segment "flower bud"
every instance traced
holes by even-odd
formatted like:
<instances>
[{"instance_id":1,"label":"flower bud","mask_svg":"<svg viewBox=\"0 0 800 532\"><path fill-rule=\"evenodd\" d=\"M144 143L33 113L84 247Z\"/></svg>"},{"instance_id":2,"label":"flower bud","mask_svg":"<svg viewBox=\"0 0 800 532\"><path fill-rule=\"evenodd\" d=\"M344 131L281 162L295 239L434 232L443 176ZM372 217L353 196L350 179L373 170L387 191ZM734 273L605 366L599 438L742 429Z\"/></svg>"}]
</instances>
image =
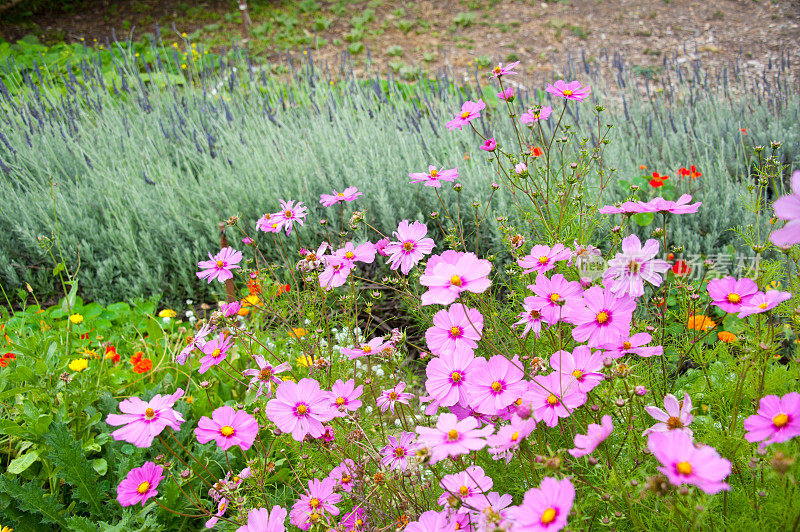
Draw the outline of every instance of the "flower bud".
<instances>
[{"instance_id":1,"label":"flower bud","mask_svg":"<svg viewBox=\"0 0 800 532\"><path fill-rule=\"evenodd\" d=\"M500 186L498 183L494 182L490 184L492 185L491 186L492 190L497 190L501 187Z\"/></svg>"},{"instance_id":2,"label":"flower bud","mask_svg":"<svg viewBox=\"0 0 800 532\"><path fill-rule=\"evenodd\" d=\"M463 186L461 183L455 183L453 186L453 190L457 192L459 192L462 190Z\"/></svg>"}]
</instances>

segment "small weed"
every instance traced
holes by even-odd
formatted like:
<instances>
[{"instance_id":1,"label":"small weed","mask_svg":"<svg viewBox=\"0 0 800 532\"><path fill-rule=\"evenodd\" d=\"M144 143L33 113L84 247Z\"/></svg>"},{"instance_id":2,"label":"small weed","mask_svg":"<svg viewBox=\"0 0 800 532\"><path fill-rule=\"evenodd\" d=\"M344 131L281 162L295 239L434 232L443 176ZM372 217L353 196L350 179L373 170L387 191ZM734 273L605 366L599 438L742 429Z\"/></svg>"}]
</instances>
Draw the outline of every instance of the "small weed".
<instances>
[{"instance_id":1,"label":"small weed","mask_svg":"<svg viewBox=\"0 0 800 532\"><path fill-rule=\"evenodd\" d=\"M654 50L649 48L645 48L643 52L644 55L656 56L660 56L662 52L658 50Z\"/></svg>"},{"instance_id":2,"label":"small weed","mask_svg":"<svg viewBox=\"0 0 800 532\"><path fill-rule=\"evenodd\" d=\"M364 47L363 43L359 42L353 42L349 45L348 49L351 54L356 55L364 51Z\"/></svg>"},{"instance_id":3,"label":"small weed","mask_svg":"<svg viewBox=\"0 0 800 532\"><path fill-rule=\"evenodd\" d=\"M403 49L401 46L397 45L392 45L386 49L386 54L390 56L397 57L402 56L403 54Z\"/></svg>"},{"instance_id":4,"label":"small weed","mask_svg":"<svg viewBox=\"0 0 800 532\"><path fill-rule=\"evenodd\" d=\"M401 19L394 22L395 27L405 34L409 32L413 28L415 24L414 22L406 19Z\"/></svg>"},{"instance_id":5,"label":"small weed","mask_svg":"<svg viewBox=\"0 0 800 532\"><path fill-rule=\"evenodd\" d=\"M364 9L361 14L354 16L351 20L351 24L356 28L361 28L365 27L368 23L373 21L375 12L371 9Z\"/></svg>"},{"instance_id":6,"label":"small weed","mask_svg":"<svg viewBox=\"0 0 800 532\"><path fill-rule=\"evenodd\" d=\"M505 58L505 61L509 63L513 62L518 61L520 60L519 56L515 53L511 52L513 53L509 53Z\"/></svg>"},{"instance_id":7,"label":"small weed","mask_svg":"<svg viewBox=\"0 0 800 532\"><path fill-rule=\"evenodd\" d=\"M463 28L467 28L476 22L477 17L474 13L470 12L460 12L454 17L453 21L455 25Z\"/></svg>"},{"instance_id":8,"label":"small weed","mask_svg":"<svg viewBox=\"0 0 800 532\"><path fill-rule=\"evenodd\" d=\"M320 4L315 0L300 0L297 4L297 8L303 13L310 13L318 11L320 8Z\"/></svg>"},{"instance_id":9,"label":"small weed","mask_svg":"<svg viewBox=\"0 0 800 532\"><path fill-rule=\"evenodd\" d=\"M430 52L424 52L423 55L422 59L423 61L428 63L432 62L436 60L436 56L434 53Z\"/></svg>"},{"instance_id":10,"label":"small weed","mask_svg":"<svg viewBox=\"0 0 800 532\"><path fill-rule=\"evenodd\" d=\"M724 18L724 14L722 11L718 10L713 13L712 18L715 20L723 20Z\"/></svg>"},{"instance_id":11,"label":"small weed","mask_svg":"<svg viewBox=\"0 0 800 532\"><path fill-rule=\"evenodd\" d=\"M581 25L580 26L570 25L569 27L573 35L580 39L585 40L587 39L591 32L589 29Z\"/></svg>"},{"instance_id":12,"label":"small weed","mask_svg":"<svg viewBox=\"0 0 800 532\"><path fill-rule=\"evenodd\" d=\"M405 9L401 7L401 8L396 9L391 12L392 16L397 17L397 18L404 17L406 13Z\"/></svg>"},{"instance_id":13,"label":"small weed","mask_svg":"<svg viewBox=\"0 0 800 532\"><path fill-rule=\"evenodd\" d=\"M480 55L475 59L476 65L480 68L486 68L490 66L491 64L491 60L489 56L487 55Z\"/></svg>"},{"instance_id":14,"label":"small weed","mask_svg":"<svg viewBox=\"0 0 800 532\"><path fill-rule=\"evenodd\" d=\"M648 37L652 36L652 32L647 30L637 30L633 32L633 35L637 37Z\"/></svg>"},{"instance_id":15,"label":"small weed","mask_svg":"<svg viewBox=\"0 0 800 532\"><path fill-rule=\"evenodd\" d=\"M364 32L363 29L357 28L353 28L351 31L344 35L344 40L348 42L357 42L362 40L364 36Z\"/></svg>"},{"instance_id":16,"label":"small weed","mask_svg":"<svg viewBox=\"0 0 800 532\"><path fill-rule=\"evenodd\" d=\"M315 19L314 23L314 27L316 31L323 31L328 29L332 25L332 20L324 16L320 16Z\"/></svg>"}]
</instances>

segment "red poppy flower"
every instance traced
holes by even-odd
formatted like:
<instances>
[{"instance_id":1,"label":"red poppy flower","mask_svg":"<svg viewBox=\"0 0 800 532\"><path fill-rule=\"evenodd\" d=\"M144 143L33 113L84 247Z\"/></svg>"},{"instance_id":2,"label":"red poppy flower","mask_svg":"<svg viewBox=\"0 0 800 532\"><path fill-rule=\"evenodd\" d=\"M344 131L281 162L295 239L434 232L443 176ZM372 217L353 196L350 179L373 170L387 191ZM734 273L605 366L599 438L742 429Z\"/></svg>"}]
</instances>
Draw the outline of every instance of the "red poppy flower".
<instances>
[{"instance_id":1,"label":"red poppy flower","mask_svg":"<svg viewBox=\"0 0 800 532\"><path fill-rule=\"evenodd\" d=\"M744 135L748 135L747 134L746 128L741 128L740 130Z\"/></svg>"},{"instance_id":2,"label":"red poppy flower","mask_svg":"<svg viewBox=\"0 0 800 532\"><path fill-rule=\"evenodd\" d=\"M686 275L690 273L691 269L689 265L683 260L677 260L672 267L672 271L676 276L681 277Z\"/></svg>"},{"instance_id":3,"label":"red poppy flower","mask_svg":"<svg viewBox=\"0 0 800 532\"><path fill-rule=\"evenodd\" d=\"M661 175L657 172L652 172L652 178L649 183L652 187L657 188L663 186L665 180L669 179L669 175Z\"/></svg>"},{"instance_id":4,"label":"red poppy flower","mask_svg":"<svg viewBox=\"0 0 800 532\"><path fill-rule=\"evenodd\" d=\"M692 179L696 179L698 177L702 176L702 173L698 172L695 165L691 165L690 169L690 173L689 175Z\"/></svg>"},{"instance_id":5,"label":"red poppy flower","mask_svg":"<svg viewBox=\"0 0 800 532\"><path fill-rule=\"evenodd\" d=\"M682 177L685 177L690 175L690 171L686 168L684 167L682 167L678 169L678 175Z\"/></svg>"},{"instance_id":6,"label":"red poppy flower","mask_svg":"<svg viewBox=\"0 0 800 532\"><path fill-rule=\"evenodd\" d=\"M536 158L540 157L544 154L543 153L542 149L536 146L532 146L531 149L530 153L532 157Z\"/></svg>"},{"instance_id":7,"label":"red poppy flower","mask_svg":"<svg viewBox=\"0 0 800 532\"><path fill-rule=\"evenodd\" d=\"M114 364L120 361L120 355L116 351L115 346L111 345L106 347L105 352L105 360L111 360Z\"/></svg>"},{"instance_id":8,"label":"red poppy flower","mask_svg":"<svg viewBox=\"0 0 800 532\"><path fill-rule=\"evenodd\" d=\"M642 170L646 170L648 169L646 165L642 164L643 165L640 165L639 169Z\"/></svg>"},{"instance_id":9,"label":"red poppy flower","mask_svg":"<svg viewBox=\"0 0 800 532\"><path fill-rule=\"evenodd\" d=\"M1 356L0 357L0 367L7 367L10 361L14 361L16 357L14 353L8 352Z\"/></svg>"}]
</instances>

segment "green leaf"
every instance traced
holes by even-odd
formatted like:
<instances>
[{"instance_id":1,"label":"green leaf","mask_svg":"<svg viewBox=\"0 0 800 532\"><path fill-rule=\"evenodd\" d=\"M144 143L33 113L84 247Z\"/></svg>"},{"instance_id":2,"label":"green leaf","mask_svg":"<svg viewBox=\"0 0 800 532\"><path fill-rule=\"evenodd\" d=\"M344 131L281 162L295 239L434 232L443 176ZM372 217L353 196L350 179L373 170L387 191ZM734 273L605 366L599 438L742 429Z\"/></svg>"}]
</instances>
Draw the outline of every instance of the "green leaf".
<instances>
[{"instance_id":1,"label":"green leaf","mask_svg":"<svg viewBox=\"0 0 800 532\"><path fill-rule=\"evenodd\" d=\"M100 458L92 460L92 467L100 476L104 476L108 469L108 462L104 459Z\"/></svg>"},{"instance_id":2,"label":"green leaf","mask_svg":"<svg viewBox=\"0 0 800 532\"><path fill-rule=\"evenodd\" d=\"M7 468L7 472L13 474L20 474L30 467L39 457L39 449L35 449L23 455L19 456L12 461Z\"/></svg>"},{"instance_id":3,"label":"green leaf","mask_svg":"<svg viewBox=\"0 0 800 532\"><path fill-rule=\"evenodd\" d=\"M76 300L78 285L77 281L73 281L69 292L66 297L62 301L61 308L64 313L70 313L74 309Z\"/></svg>"},{"instance_id":4,"label":"green leaf","mask_svg":"<svg viewBox=\"0 0 800 532\"><path fill-rule=\"evenodd\" d=\"M636 224L643 227L651 224L655 217L655 213L641 213L635 214L632 218Z\"/></svg>"},{"instance_id":5,"label":"green leaf","mask_svg":"<svg viewBox=\"0 0 800 532\"><path fill-rule=\"evenodd\" d=\"M28 482L24 484L20 484L17 480L12 479L5 475L0 475L0 490L12 497L17 503L18 509L25 512L30 512L41 515L43 522L59 524L63 529L68 529L67 524L61 514L64 510L64 507L52 497L46 494L44 490L34 482Z\"/></svg>"},{"instance_id":6,"label":"green leaf","mask_svg":"<svg viewBox=\"0 0 800 532\"><path fill-rule=\"evenodd\" d=\"M60 469L59 476L63 478L77 490L78 499L89 505L95 515L103 516L106 512L103 507L104 498L98 483L98 476L89 464L79 443L72 435L62 422L54 425L45 438L46 442L52 447L49 457L55 466Z\"/></svg>"},{"instance_id":7,"label":"green leaf","mask_svg":"<svg viewBox=\"0 0 800 532\"><path fill-rule=\"evenodd\" d=\"M27 433L27 431L13 421L5 419L0 419L0 434L7 434L13 436L20 437L24 437Z\"/></svg>"},{"instance_id":8,"label":"green leaf","mask_svg":"<svg viewBox=\"0 0 800 532\"><path fill-rule=\"evenodd\" d=\"M91 521L85 517L79 516L73 516L68 519L69 527L70 530L78 532L96 532L99 530L99 526Z\"/></svg>"}]
</instances>

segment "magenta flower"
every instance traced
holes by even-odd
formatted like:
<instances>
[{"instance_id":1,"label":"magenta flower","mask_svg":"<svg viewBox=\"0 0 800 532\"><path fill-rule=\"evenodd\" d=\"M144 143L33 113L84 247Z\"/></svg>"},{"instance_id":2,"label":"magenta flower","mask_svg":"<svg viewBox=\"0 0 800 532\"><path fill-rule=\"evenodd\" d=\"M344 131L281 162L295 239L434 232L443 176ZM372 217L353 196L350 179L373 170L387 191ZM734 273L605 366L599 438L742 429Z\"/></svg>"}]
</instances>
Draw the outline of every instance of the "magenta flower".
<instances>
[{"instance_id":1,"label":"magenta flower","mask_svg":"<svg viewBox=\"0 0 800 532\"><path fill-rule=\"evenodd\" d=\"M350 493L353 489L353 483L355 476L355 464L353 460L348 458L343 461L337 466L333 468L328 478L333 479L337 487L341 487L345 492Z\"/></svg>"},{"instance_id":2,"label":"magenta flower","mask_svg":"<svg viewBox=\"0 0 800 532\"><path fill-rule=\"evenodd\" d=\"M535 271L543 273L555 268L556 262L570 259L571 255L571 251L562 244L556 243L553 247L542 245L537 245L532 248L530 253L526 256L517 260L517 264L523 268L523 274L531 273Z\"/></svg>"},{"instance_id":3,"label":"magenta flower","mask_svg":"<svg viewBox=\"0 0 800 532\"><path fill-rule=\"evenodd\" d=\"M520 444L536 427L536 422L533 418L523 419L516 415L513 416L509 425L502 426L495 435L489 436L487 440L489 447L489 453L495 455L495 459L505 458L507 463L513 456L512 449L516 449Z\"/></svg>"},{"instance_id":4,"label":"magenta flower","mask_svg":"<svg viewBox=\"0 0 800 532\"><path fill-rule=\"evenodd\" d=\"M770 236L770 240L777 246L784 248L788 248L795 244L800 243L800 170L795 170L792 175L791 180L792 193L786 196L779 198L773 205L775 216L780 219L788 221L783 228L773 232Z\"/></svg>"},{"instance_id":5,"label":"magenta flower","mask_svg":"<svg viewBox=\"0 0 800 532\"><path fill-rule=\"evenodd\" d=\"M356 246L351 242L347 242L344 246L333 253L334 256L343 259L347 267L352 268L356 262L372 263L375 258L375 249L373 243L367 242Z\"/></svg>"},{"instance_id":6,"label":"magenta flower","mask_svg":"<svg viewBox=\"0 0 800 532\"><path fill-rule=\"evenodd\" d=\"M241 268L237 265L242 259L242 253L230 247L225 247L219 253L213 256L209 253L209 261L200 261L197 266L202 270L196 273L198 278L207 280L209 284L215 279L221 282L234 278L231 270Z\"/></svg>"},{"instance_id":7,"label":"magenta flower","mask_svg":"<svg viewBox=\"0 0 800 532\"><path fill-rule=\"evenodd\" d=\"M270 511L265 508L253 509L248 512L247 519L247 524L238 528L235 532L285 532L285 521L287 514L287 510L275 504Z\"/></svg>"},{"instance_id":8,"label":"magenta flower","mask_svg":"<svg viewBox=\"0 0 800 532\"><path fill-rule=\"evenodd\" d=\"M262 231L268 233L278 233L280 229L279 229L281 217L280 214L272 213L266 213L257 221L256 226L256 230Z\"/></svg>"},{"instance_id":9,"label":"magenta flower","mask_svg":"<svg viewBox=\"0 0 800 532\"><path fill-rule=\"evenodd\" d=\"M338 256L324 256L325 269L320 273L319 280L320 286L327 291L343 285L346 281L353 268L353 262Z\"/></svg>"},{"instance_id":10,"label":"magenta flower","mask_svg":"<svg viewBox=\"0 0 800 532\"><path fill-rule=\"evenodd\" d=\"M300 226L304 226L304 220L308 213L307 208L300 202L289 201L285 201L280 198L281 208L277 216L278 230L285 229L287 236L291 233L294 223L298 223Z\"/></svg>"},{"instance_id":11,"label":"magenta flower","mask_svg":"<svg viewBox=\"0 0 800 532\"><path fill-rule=\"evenodd\" d=\"M356 532L364 529L366 525L366 519L364 510L360 506L348 513L345 517L341 519L340 524L347 532Z\"/></svg>"},{"instance_id":12,"label":"magenta flower","mask_svg":"<svg viewBox=\"0 0 800 532\"><path fill-rule=\"evenodd\" d=\"M129 471L125 479L120 482L117 488L117 499L121 506L125 507L141 503L143 507L148 499L155 497L158 494L157 487L163 478L163 467L152 462L147 462L140 467L136 468Z\"/></svg>"},{"instance_id":13,"label":"magenta flower","mask_svg":"<svg viewBox=\"0 0 800 532\"><path fill-rule=\"evenodd\" d=\"M220 332L217 338L213 338L204 344L201 349L205 356L200 359L201 365L198 371L201 375L213 366L218 365L225 359L228 354L228 350L233 346L233 336L226 338L224 332Z\"/></svg>"},{"instance_id":14,"label":"magenta flower","mask_svg":"<svg viewBox=\"0 0 800 532\"><path fill-rule=\"evenodd\" d=\"M408 523L403 530L405 532L452 532L456 530L456 523L453 522L448 511L445 510L438 512L430 510L421 514L418 520Z\"/></svg>"},{"instance_id":15,"label":"magenta flower","mask_svg":"<svg viewBox=\"0 0 800 532\"><path fill-rule=\"evenodd\" d=\"M295 502L290 513L290 523L303 530L308 530L312 524L318 524L325 514L337 515L341 512L336 505L340 502L342 497L339 493L335 493L336 484L334 480L327 478L321 481L317 478L308 481L308 490Z\"/></svg>"},{"instance_id":16,"label":"magenta flower","mask_svg":"<svg viewBox=\"0 0 800 532\"><path fill-rule=\"evenodd\" d=\"M578 389L577 382L571 378L565 378L560 374L556 372L545 376L540 375L533 378L526 393L523 398L524 401L531 403L536 421L543 421L548 427L555 427L558 423L560 418L565 418L570 416L573 410L584 404L586 400L586 395Z\"/></svg>"},{"instance_id":17,"label":"magenta flower","mask_svg":"<svg viewBox=\"0 0 800 532\"><path fill-rule=\"evenodd\" d=\"M476 308L468 308L461 303L451 305L448 309L439 310L433 317L433 326L426 330L426 341L428 346L435 355L458 353L463 354L471 354L478 346L478 342L481 338L483 327L483 316Z\"/></svg>"},{"instance_id":18,"label":"magenta flower","mask_svg":"<svg viewBox=\"0 0 800 532\"><path fill-rule=\"evenodd\" d=\"M229 303L222 303L220 306L220 310L226 318L230 318L234 316L238 313L241 308L241 302L237 301L234 301Z\"/></svg>"},{"instance_id":19,"label":"magenta flower","mask_svg":"<svg viewBox=\"0 0 800 532\"><path fill-rule=\"evenodd\" d=\"M680 431L650 433L647 444L649 448L662 465L658 470L666 476L671 484L676 485L690 484L696 486L706 493L715 494L721 491L731 489L727 483L721 482L731 473L731 463L726 459L722 458L716 450L709 446L696 446L691 435Z\"/></svg>"},{"instance_id":20,"label":"magenta flower","mask_svg":"<svg viewBox=\"0 0 800 532\"><path fill-rule=\"evenodd\" d=\"M467 391L470 405L479 413L490 415L494 415L510 405L523 396L527 390L528 384L524 379L524 372L521 364L516 356L510 362L505 356L495 355L490 359L476 358L471 368L472 377L467 384Z\"/></svg>"},{"instance_id":21,"label":"magenta flower","mask_svg":"<svg viewBox=\"0 0 800 532\"><path fill-rule=\"evenodd\" d=\"M306 252L301 254L303 258L299 262L297 266L300 269L306 271L312 271L316 270L322 266L326 258L325 253L328 249L328 244L324 241L317 249L316 251L302 250Z\"/></svg>"},{"instance_id":22,"label":"magenta flower","mask_svg":"<svg viewBox=\"0 0 800 532\"><path fill-rule=\"evenodd\" d=\"M608 290L595 286L585 291L582 297L584 306L573 308L571 320L576 326L572 333L574 339L579 342L588 342L588 346L595 347L614 342L621 337L629 337L632 316L636 306L636 301L628 296L618 297Z\"/></svg>"},{"instance_id":23,"label":"magenta flower","mask_svg":"<svg viewBox=\"0 0 800 532\"><path fill-rule=\"evenodd\" d=\"M358 347L350 348L342 348L341 353L348 356L348 359L351 360L365 356L380 353L389 349L393 348L393 344L390 342L385 342L382 337L376 337L366 343L362 344Z\"/></svg>"},{"instance_id":24,"label":"magenta flower","mask_svg":"<svg viewBox=\"0 0 800 532\"><path fill-rule=\"evenodd\" d=\"M608 262L608 268L604 274L604 283L614 294L636 297L644 296L644 280L657 287L663 282L662 274L670 269L669 262L656 258L659 251L659 242L653 239L648 239L643 247L637 235L632 234L623 239L621 243L622 252L615 255L613 259Z\"/></svg>"},{"instance_id":25,"label":"magenta flower","mask_svg":"<svg viewBox=\"0 0 800 532\"><path fill-rule=\"evenodd\" d=\"M204 444L213 440L221 449L225 450L235 445L244 450L251 448L259 429L258 424L253 416L242 410L237 411L228 405L213 410L211 419L205 416L201 417L195 430L195 434L199 443Z\"/></svg>"},{"instance_id":26,"label":"magenta flower","mask_svg":"<svg viewBox=\"0 0 800 532\"><path fill-rule=\"evenodd\" d=\"M630 337L620 337L614 342L600 346L600 348L605 350L605 355L615 359L619 358L628 354L635 354L641 357L661 356L663 353L663 346L647 346L652 340L652 336L645 332L635 334Z\"/></svg>"},{"instance_id":27,"label":"magenta flower","mask_svg":"<svg viewBox=\"0 0 800 532\"><path fill-rule=\"evenodd\" d=\"M496 94L499 99L505 101L509 101L509 102L514 100L514 91L513 87L509 87L501 91Z\"/></svg>"},{"instance_id":28,"label":"magenta flower","mask_svg":"<svg viewBox=\"0 0 800 532\"><path fill-rule=\"evenodd\" d=\"M577 458L591 454L613 431L613 424L611 416L605 414L601 420L601 424L590 424L587 429L587 435L575 434L574 441L575 448L567 450L573 457Z\"/></svg>"},{"instance_id":29,"label":"magenta flower","mask_svg":"<svg viewBox=\"0 0 800 532\"><path fill-rule=\"evenodd\" d=\"M492 78L498 78L505 75L509 75L518 73L514 69L519 65L520 61L516 61L504 66L500 63L492 69Z\"/></svg>"},{"instance_id":30,"label":"magenta flower","mask_svg":"<svg viewBox=\"0 0 800 532\"><path fill-rule=\"evenodd\" d=\"M643 437L655 432L684 432L692 437L692 430L687 426L692 422L693 418L691 414L692 404L690 396L686 392L683 402L679 403L676 397L671 394L667 394L664 398L663 402L665 410L659 408L654 406L646 406L645 409L651 416L659 422L644 431Z\"/></svg>"},{"instance_id":31,"label":"magenta flower","mask_svg":"<svg viewBox=\"0 0 800 532\"><path fill-rule=\"evenodd\" d=\"M399 438L392 436L387 437L388 444L379 452L383 457L380 463L391 470L398 469L404 473L408 466L408 458L413 454L417 447L414 441L416 437L416 433L406 432L402 432Z\"/></svg>"},{"instance_id":32,"label":"magenta flower","mask_svg":"<svg viewBox=\"0 0 800 532\"><path fill-rule=\"evenodd\" d=\"M393 270L400 269L405 276L426 255L430 254L435 246L433 239L424 237L427 233L427 228L424 223L416 221L411 224L406 219L399 223L398 230L393 233L397 241L390 242L384 249L389 256L388 262Z\"/></svg>"},{"instance_id":33,"label":"magenta flower","mask_svg":"<svg viewBox=\"0 0 800 532\"><path fill-rule=\"evenodd\" d=\"M404 392L406 386L405 382L401 381L392 388L387 390L383 390L376 401L377 406L384 412L388 409L390 409L393 415L395 412L395 405L399 403L408 405L410 399L413 399L414 395L410 393Z\"/></svg>"},{"instance_id":34,"label":"magenta flower","mask_svg":"<svg viewBox=\"0 0 800 532\"><path fill-rule=\"evenodd\" d=\"M206 322L194 336L190 338L187 344L176 357L175 360L178 364L183 365L187 362L188 358L195 349L196 348L201 348L204 343L206 337L214 330L214 327Z\"/></svg>"},{"instance_id":35,"label":"magenta flower","mask_svg":"<svg viewBox=\"0 0 800 532\"><path fill-rule=\"evenodd\" d=\"M178 432L181 424L185 421L181 414L172 408L176 401L184 395L184 390L179 387L173 395L163 396L158 394L148 401L144 401L138 397L134 397L121 402L119 407L122 414L109 414L106 419L106 423L113 426L125 425L111 433L116 441L125 441L141 448L148 448L152 443L153 439L161 433L167 426Z\"/></svg>"},{"instance_id":36,"label":"magenta flower","mask_svg":"<svg viewBox=\"0 0 800 532\"><path fill-rule=\"evenodd\" d=\"M355 380L351 379L345 382L340 379L333 384L330 396L331 400L331 406L338 411L337 417L345 417L346 411L355 412L362 406L362 401L359 399L363 393L363 385L355 386Z\"/></svg>"},{"instance_id":37,"label":"magenta flower","mask_svg":"<svg viewBox=\"0 0 800 532\"><path fill-rule=\"evenodd\" d=\"M764 441L760 446L761 451L768 445L787 441L800 435L800 393L792 392L780 398L775 395L769 395L760 399L758 412L744 420L744 427L748 432L744 435L748 442Z\"/></svg>"},{"instance_id":38,"label":"magenta flower","mask_svg":"<svg viewBox=\"0 0 800 532\"><path fill-rule=\"evenodd\" d=\"M420 436L418 443L422 446L427 446L431 448L431 463L435 463L447 457L468 454L473 451L479 450L485 447L487 443L485 438L493 433L494 427L488 426L478 429L479 422L472 416L458 422L456 415L449 413L444 413L439 415L435 428L417 426L416 431Z\"/></svg>"},{"instance_id":39,"label":"magenta flower","mask_svg":"<svg viewBox=\"0 0 800 532\"><path fill-rule=\"evenodd\" d=\"M769 290L765 293L757 292L750 298L748 303L742 306L738 316L740 318L769 311L785 301L791 299L792 294L788 292L784 292L776 290Z\"/></svg>"},{"instance_id":40,"label":"magenta flower","mask_svg":"<svg viewBox=\"0 0 800 532\"><path fill-rule=\"evenodd\" d=\"M475 358L472 353L455 352L443 354L429 362L426 368L427 379L425 385L428 392L440 406L449 407L459 403L463 405L468 404L468 394L466 385L469 380Z\"/></svg>"},{"instance_id":41,"label":"magenta flower","mask_svg":"<svg viewBox=\"0 0 800 532\"><path fill-rule=\"evenodd\" d=\"M512 327L516 327L518 325L524 325L524 329L520 336L523 338L532 330L533 330L537 338L540 336L542 319L541 308L541 303L533 296L529 296L524 299L523 306L523 312L518 315L519 321L515 322Z\"/></svg>"},{"instance_id":42,"label":"magenta flower","mask_svg":"<svg viewBox=\"0 0 800 532\"><path fill-rule=\"evenodd\" d=\"M446 475L440 481L439 485L444 491L437 501L441 505L447 505L449 497L454 497L458 499L463 503L471 505L473 501L489 491L493 486L493 482L492 478L486 475L482 467L473 465L460 472L452 474Z\"/></svg>"},{"instance_id":43,"label":"magenta flower","mask_svg":"<svg viewBox=\"0 0 800 532\"><path fill-rule=\"evenodd\" d=\"M423 293L421 299L423 305L436 304L448 305L454 302L462 291L467 291L475 293L482 293L488 289L491 284L488 276L492 266L489 261L478 258L473 252L459 252L452 250L448 250L440 255L434 255L429 259L424 273L420 278L420 284L429 288L427 292Z\"/></svg>"},{"instance_id":44,"label":"magenta flower","mask_svg":"<svg viewBox=\"0 0 800 532\"><path fill-rule=\"evenodd\" d=\"M491 492L482 497L476 498L471 504L477 517L478 530L492 530L492 527L496 526L503 530L508 528L509 511L507 509L513 502L513 497L508 494L501 495L496 492Z\"/></svg>"},{"instance_id":45,"label":"magenta flower","mask_svg":"<svg viewBox=\"0 0 800 532\"><path fill-rule=\"evenodd\" d=\"M386 251L386 247L390 244L389 238L383 238L379 240L374 244L375 251L380 255L385 257L389 255Z\"/></svg>"},{"instance_id":46,"label":"magenta flower","mask_svg":"<svg viewBox=\"0 0 800 532\"><path fill-rule=\"evenodd\" d=\"M438 169L434 166L430 164L428 173L410 173L409 175L412 179L411 184L423 182L425 187L426 186L437 188L441 188L441 181L454 182L458 177L457 168L449 169Z\"/></svg>"},{"instance_id":47,"label":"magenta flower","mask_svg":"<svg viewBox=\"0 0 800 532\"><path fill-rule=\"evenodd\" d=\"M466 125L473 120L480 117L480 111L485 109L485 104L482 99L477 102L466 101L462 106L461 112L455 116L455 118L447 123L446 126L449 131L456 129L462 129L463 126Z\"/></svg>"},{"instance_id":48,"label":"magenta flower","mask_svg":"<svg viewBox=\"0 0 800 532\"><path fill-rule=\"evenodd\" d=\"M550 366L566 378L576 380L575 385L580 392L587 393L596 387L605 378L602 372L604 354L600 351L591 352L591 348L585 345L575 346L572 354L567 351L558 351L550 357Z\"/></svg>"},{"instance_id":49,"label":"magenta flower","mask_svg":"<svg viewBox=\"0 0 800 532\"><path fill-rule=\"evenodd\" d=\"M352 202L364 194L358 190L357 187L347 187L343 192L338 192L334 189L332 194L322 194L320 197L320 203L325 207L329 207L341 202Z\"/></svg>"},{"instance_id":50,"label":"magenta flower","mask_svg":"<svg viewBox=\"0 0 800 532\"><path fill-rule=\"evenodd\" d=\"M527 286L536 295L531 300L531 306L539 311L543 320L549 324L556 324L561 320L569 322L573 307L582 305L581 295L583 291L579 283L574 281L567 281L563 275L557 273L550 279L544 274L540 272L537 276L535 284Z\"/></svg>"},{"instance_id":51,"label":"magenta flower","mask_svg":"<svg viewBox=\"0 0 800 532\"><path fill-rule=\"evenodd\" d=\"M217 510L215 514L203 525L207 528L214 528L217 523L221 517L225 514L229 506L229 502L227 498L223 498L217 502Z\"/></svg>"},{"instance_id":52,"label":"magenta flower","mask_svg":"<svg viewBox=\"0 0 800 532\"><path fill-rule=\"evenodd\" d=\"M497 147L497 143L495 139L494 138L490 138L485 140L483 144L480 147L481 150L489 152L495 151Z\"/></svg>"},{"instance_id":53,"label":"magenta flower","mask_svg":"<svg viewBox=\"0 0 800 532\"><path fill-rule=\"evenodd\" d=\"M627 201L617 205L605 205L598 210L598 213L603 214L617 214L630 215L650 212L654 212L650 208L646 203L635 201Z\"/></svg>"},{"instance_id":54,"label":"magenta flower","mask_svg":"<svg viewBox=\"0 0 800 532\"><path fill-rule=\"evenodd\" d=\"M253 238L249 237L246 237L242 239L242 243L245 245L253 245L255 242Z\"/></svg>"},{"instance_id":55,"label":"magenta flower","mask_svg":"<svg viewBox=\"0 0 800 532\"><path fill-rule=\"evenodd\" d=\"M752 297L759 290L756 284L751 278L744 278L737 280L731 276L720 279L714 279L708 282L707 289L709 294L712 299L712 304L726 312L733 313L739 312L744 307L748 305Z\"/></svg>"},{"instance_id":56,"label":"magenta flower","mask_svg":"<svg viewBox=\"0 0 800 532\"><path fill-rule=\"evenodd\" d=\"M677 201L670 201L660 197L656 197L644 204L648 210L642 212L655 212L677 214L681 214L696 213L703 202L698 202L693 204L689 204L693 196L684 193Z\"/></svg>"},{"instance_id":57,"label":"magenta flower","mask_svg":"<svg viewBox=\"0 0 800 532\"><path fill-rule=\"evenodd\" d=\"M550 477L543 477L539 488L532 488L525 493L522 505L509 508L509 513L514 523L514 531L540 531L555 532L562 529L566 526L568 517L574 503L575 493L574 486L568 478L560 480Z\"/></svg>"},{"instance_id":58,"label":"magenta flower","mask_svg":"<svg viewBox=\"0 0 800 532\"><path fill-rule=\"evenodd\" d=\"M337 412L331 404L329 392L320 390L319 383L311 378L304 378L297 383L290 381L283 381L277 389L275 398L268 402L265 411L269 420L276 424L282 432L290 433L295 441L302 441L308 433L314 438L320 438L325 432L324 424L337 416Z\"/></svg>"},{"instance_id":59,"label":"magenta flower","mask_svg":"<svg viewBox=\"0 0 800 532\"><path fill-rule=\"evenodd\" d=\"M551 116L552 112L552 107L548 106L539 107L530 109L520 116L520 123L531 125L542 120L547 120Z\"/></svg>"},{"instance_id":60,"label":"magenta flower","mask_svg":"<svg viewBox=\"0 0 800 532\"><path fill-rule=\"evenodd\" d=\"M553 84L548 84L545 91L555 96L564 98L570 100L581 102L588 97L591 91L590 86L582 86L580 82L574 81L568 83L563 80L558 80Z\"/></svg>"},{"instance_id":61,"label":"magenta flower","mask_svg":"<svg viewBox=\"0 0 800 532\"><path fill-rule=\"evenodd\" d=\"M248 387L248 392L257 387L256 394L256 398L264 394L268 400L272 396L273 390L273 384L278 385L283 381L276 374L291 370L291 366L288 362L284 362L274 367L269 363L260 355L255 355L253 358L259 369L249 369L242 371L243 375L252 377Z\"/></svg>"}]
</instances>

